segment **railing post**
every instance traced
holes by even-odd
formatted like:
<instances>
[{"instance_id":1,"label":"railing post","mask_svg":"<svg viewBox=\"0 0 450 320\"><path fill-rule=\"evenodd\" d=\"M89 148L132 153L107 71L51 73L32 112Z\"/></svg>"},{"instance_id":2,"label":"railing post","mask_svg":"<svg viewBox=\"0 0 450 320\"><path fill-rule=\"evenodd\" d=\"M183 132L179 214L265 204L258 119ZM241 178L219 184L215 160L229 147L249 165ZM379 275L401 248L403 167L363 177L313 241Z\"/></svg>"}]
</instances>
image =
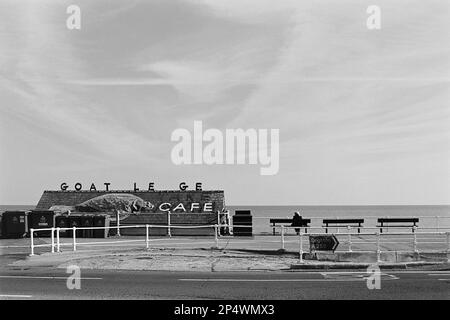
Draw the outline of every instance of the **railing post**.
<instances>
[{"instance_id":1,"label":"railing post","mask_svg":"<svg viewBox=\"0 0 450 320\"><path fill-rule=\"evenodd\" d=\"M348 252L352 252L352 245L351 230L351 226L347 226L348 232Z\"/></svg>"},{"instance_id":2,"label":"railing post","mask_svg":"<svg viewBox=\"0 0 450 320\"><path fill-rule=\"evenodd\" d=\"M53 226L51 229L51 253L54 253L55 251L55 242L54 239L55 241L54 237L55 229Z\"/></svg>"},{"instance_id":3,"label":"railing post","mask_svg":"<svg viewBox=\"0 0 450 320\"><path fill-rule=\"evenodd\" d=\"M413 247L414 253L418 253L417 244L417 233L416 235L417 228L415 225L413 228L414 232L413 233Z\"/></svg>"},{"instance_id":4,"label":"railing post","mask_svg":"<svg viewBox=\"0 0 450 320\"><path fill-rule=\"evenodd\" d=\"M376 241L377 247L376 251L377 257L377 261L378 263L381 262L381 258L380 241L380 233L378 232L376 232Z\"/></svg>"},{"instance_id":5,"label":"railing post","mask_svg":"<svg viewBox=\"0 0 450 320\"><path fill-rule=\"evenodd\" d=\"M171 227L170 215L170 211L168 211L167 214L167 226L168 224L167 234L170 238L171 236L171 230L170 225Z\"/></svg>"},{"instance_id":6,"label":"railing post","mask_svg":"<svg viewBox=\"0 0 450 320\"><path fill-rule=\"evenodd\" d=\"M34 256L34 230L32 227L30 230L30 241L31 251L30 256Z\"/></svg>"},{"instance_id":7,"label":"railing post","mask_svg":"<svg viewBox=\"0 0 450 320\"><path fill-rule=\"evenodd\" d=\"M150 225L146 224L146 248L148 251L149 247L149 226Z\"/></svg>"},{"instance_id":8,"label":"railing post","mask_svg":"<svg viewBox=\"0 0 450 320\"><path fill-rule=\"evenodd\" d=\"M233 227L233 216L229 215L229 222L228 220L229 227L229 231L230 235L233 235L234 232Z\"/></svg>"},{"instance_id":9,"label":"railing post","mask_svg":"<svg viewBox=\"0 0 450 320\"><path fill-rule=\"evenodd\" d=\"M299 262L302 263L303 263L303 234L300 228L299 237Z\"/></svg>"},{"instance_id":10,"label":"railing post","mask_svg":"<svg viewBox=\"0 0 450 320\"><path fill-rule=\"evenodd\" d=\"M72 229L73 235L73 251L76 251L76 228L74 225Z\"/></svg>"},{"instance_id":11,"label":"railing post","mask_svg":"<svg viewBox=\"0 0 450 320\"><path fill-rule=\"evenodd\" d=\"M285 230L283 224L281 227L281 249L284 250L285 248L285 240L284 235L285 231L283 230Z\"/></svg>"},{"instance_id":12,"label":"railing post","mask_svg":"<svg viewBox=\"0 0 450 320\"><path fill-rule=\"evenodd\" d=\"M56 230L57 247L57 252L60 252L60 227L57 227Z\"/></svg>"},{"instance_id":13,"label":"railing post","mask_svg":"<svg viewBox=\"0 0 450 320\"><path fill-rule=\"evenodd\" d=\"M216 248L219 248L218 230L218 226L217 223L214 227L215 240L215 244Z\"/></svg>"},{"instance_id":14,"label":"railing post","mask_svg":"<svg viewBox=\"0 0 450 320\"><path fill-rule=\"evenodd\" d=\"M217 222L219 226L220 229L221 225L221 222L220 217L221 219L220 215L220 211L217 211Z\"/></svg>"},{"instance_id":15,"label":"railing post","mask_svg":"<svg viewBox=\"0 0 450 320\"><path fill-rule=\"evenodd\" d=\"M447 246L447 257L449 263L450 261L450 255L449 257L450 253L450 232L446 232Z\"/></svg>"},{"instance_id":16,"label":"railing post","mask_svg":"<svg viewBox=\"0 0 450 320\"><path fill-rule=\"evenodd\" d=\"M120 231L120 214L118 210L116 210L116 235L120 237L121 236Z\"/></svg>"}]
</instances>

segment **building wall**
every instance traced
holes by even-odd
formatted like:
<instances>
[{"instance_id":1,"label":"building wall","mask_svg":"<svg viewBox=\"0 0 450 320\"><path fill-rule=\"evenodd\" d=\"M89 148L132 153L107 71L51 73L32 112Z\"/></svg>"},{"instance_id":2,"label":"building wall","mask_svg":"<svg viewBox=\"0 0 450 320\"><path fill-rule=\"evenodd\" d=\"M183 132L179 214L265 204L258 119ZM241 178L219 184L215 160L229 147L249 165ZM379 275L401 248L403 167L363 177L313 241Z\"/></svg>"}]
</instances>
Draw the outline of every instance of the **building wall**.
<instances>
[{"instance_id":1,"label":"building wall","mask_svg":"<svg viewBox=\"0 0 450 320\"><path fill-rule=\"evenodd\" d=\"M74 206L88 200L105 194L120 193L132 194L150 202L155 205L154 212L161 212L158 208L161 203L169 202L174 206L182 202L186 209L190 208L191 203L200 203L201 205L208 202L212 203L213 212L221 211L225 207L224 196L224 191L219 190L205 191L197 191L191 190L181 191L177 190L155 191L139 191L125 190L117 191L113 190L111 191L44 191L37 205L36 209L43 210L49 209L52 205L61 205ZM202 208L198 209L193 212L202 212Z\"/></svg>"},{"instance_id":2,"label":"building wall","mask_svg":"<svg viewBox=\"0 0 450 320\"><path fill-rule=\"evenodd\" d=\"M170 226L212 226L218 223L218 217L217 213L170 213ZM125 218L120 220L120 224L123 226L128 225L161 225L168 226L168 213L142 213L140 214L130 214ZM171 228L171 233L173 236L182 235L214 235L214 227L201 227L199 228ZM145 235L145 228L125 228L120 230L122 235ZM162 228L158 227L154 228L150 227L150 236L156 236L167 235L168 231L167 228ZM114 228L111 228L112 234L116 234ZM111 224L115 227L115 221Z\"/></svg>"}]
</instances>

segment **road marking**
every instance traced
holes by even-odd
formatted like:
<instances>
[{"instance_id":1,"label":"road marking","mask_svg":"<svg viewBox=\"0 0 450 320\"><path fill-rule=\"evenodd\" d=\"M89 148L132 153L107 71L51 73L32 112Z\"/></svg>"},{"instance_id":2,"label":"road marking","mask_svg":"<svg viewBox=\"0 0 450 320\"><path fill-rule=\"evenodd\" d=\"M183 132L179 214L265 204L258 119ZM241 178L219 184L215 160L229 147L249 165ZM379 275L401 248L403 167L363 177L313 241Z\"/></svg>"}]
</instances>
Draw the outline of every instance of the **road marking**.
<instances>
[{"instance_id":1,"label":"road marking","mask_svg":"<svg viewBox=\"0 0 450 320\"><path fill-rule=\"evenodd\" d=\"M0 278L4 278L23 279L48 279L63 280L67 280L68 277L46 276L48 277L42 276L16 276L12 275L14 276L0 276ZM92 278L86 277L88 278L80 278L80 280L101 280L104 278Z\"/></svg>"},{"instance_id":2,"label":"road marking","mask_svg":"<svg viewBox=\"0 0 450 320\"><path fill-rule=\"evenodd\" d=\"M358 278L364 280L366 280L372 275L366 272L322 272L321 275L326 279L345 279ZM393 275L381 272L380 277L384 276L383 280L387 280L389 279L396 280L400 279L398 277ZM388 279L384 278L388 276Z\"/></svg>"},{"instance_id":3,"label":"road marking","mask_svg":"<svg viewBox=\"0 0 450 320\"><path fill-rule=\"evenodd\" d=\"M426 274L430 275L434 274L439 275L445 275L449 274L449 271L439 271L421 270L415 271L397 270L396 270L389 271L389 274ZM301 271L291 270L292 272L296 272L306 274L315 274L317 273L324 274L322 273L331 274L335 273L340 274L344 274L345 273L350 274L355 273L353 274L358 274L365 273L365 271L331 271L327 272L319 271ZM383 272L383 269L381 269L381 273L384 274L388 274Z\"/></svg>"},{"instance_id":4,"label":"road marking","mask_svg":"<svg viewBox=\"0 0 450 320\"><path fill-rule=\"evenodd\" d=\"M430 276L450 276L450 273L438 273L436 274L427 274Z\"/></svg>"},{"instance_id":5,"label":"road marking","mask_svg":"<svg viewBox=\"0 0 450 320\"><path fill-rule=\"evenodd\" d=\"M179 281L200 282L338 282L363 281L368 280L364 278L349 278L347 279L178 279ZM393 278L385 279L386 280L394 280Z\"/></svg>"},{"instance_id":6,"label":"road marking","mask_svg":"<svg viewBox=\"0 0 450 320\"><path fill-rule=\"evenodd\" d=\"M0 248L30 248L30 245L26 246L12 245L10 246L0 246Z\"/></svg>"},{"instance_id":7,"label":"road marking","mask_svg":"<svg viewBox=\"0 0 450 320\"><path fill-rule=\"evenodd\" d=\"M14 295L0 294L0 298L4 298L2 297L7 298L30 298L33 296L29 295Z\"/></svg>"}]
</instances>

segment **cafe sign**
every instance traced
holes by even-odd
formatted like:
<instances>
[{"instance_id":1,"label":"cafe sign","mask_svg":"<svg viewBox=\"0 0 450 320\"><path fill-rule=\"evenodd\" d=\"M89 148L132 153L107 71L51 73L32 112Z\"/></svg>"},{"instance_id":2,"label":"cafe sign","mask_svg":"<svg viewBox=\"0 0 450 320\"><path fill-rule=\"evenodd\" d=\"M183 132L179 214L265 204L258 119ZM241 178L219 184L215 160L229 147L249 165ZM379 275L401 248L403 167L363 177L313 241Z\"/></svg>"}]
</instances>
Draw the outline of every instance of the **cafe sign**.
<instances>
[{"instance_id":1,"label":"cafe sign","mask_svg":"<svg viewBox=\"0 0 450 320\"><path fill-rule=\"evenodd\" d=\"M87 190L85 189L83 189L83 187L82 183L78 182L73 185L73 190L77 191ZM189 189L189 186L185 183L187 182L181 182L179 185L179 190L181 191L185 191ZM65 182L64 182L60 184L60 189L63 191L71 190L70 186ZM142 190L143 192L144 190L151 191L155 191L154 186L155 188L155 186L154 182L149 182L147 188ZM202 184L201 182L197 182L196 184L195 182L195 191L202 191ZM104 187L104 191L110 191L110 187L111 183L107 182L103 182ZM98 191L97 186L93 183L92 182L88 190L91 191ZM133 189L131 190L137 191L141 191L136 182L133 183Z\"/></svg>"}]
</instances>

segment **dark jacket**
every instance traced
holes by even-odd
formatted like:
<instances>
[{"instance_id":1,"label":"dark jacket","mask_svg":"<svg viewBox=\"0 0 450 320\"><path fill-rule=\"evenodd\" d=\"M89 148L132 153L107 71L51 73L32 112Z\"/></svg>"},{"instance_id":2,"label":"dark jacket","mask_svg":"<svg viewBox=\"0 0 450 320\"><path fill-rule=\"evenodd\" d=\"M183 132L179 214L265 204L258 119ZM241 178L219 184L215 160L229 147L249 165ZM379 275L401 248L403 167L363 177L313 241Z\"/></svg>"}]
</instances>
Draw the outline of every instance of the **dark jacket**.
<instances>
[{"instance_id":1,"label":"dark jacket","mask_svg":"<svg viewBox=\"0 0 450 320\"><path fill-rule=\"evenodd\" d=\"M302 217L298 215L294 215L293 217L291 226L295 227L299 227L303 225Z\"/></svg>"}]
</instances>

